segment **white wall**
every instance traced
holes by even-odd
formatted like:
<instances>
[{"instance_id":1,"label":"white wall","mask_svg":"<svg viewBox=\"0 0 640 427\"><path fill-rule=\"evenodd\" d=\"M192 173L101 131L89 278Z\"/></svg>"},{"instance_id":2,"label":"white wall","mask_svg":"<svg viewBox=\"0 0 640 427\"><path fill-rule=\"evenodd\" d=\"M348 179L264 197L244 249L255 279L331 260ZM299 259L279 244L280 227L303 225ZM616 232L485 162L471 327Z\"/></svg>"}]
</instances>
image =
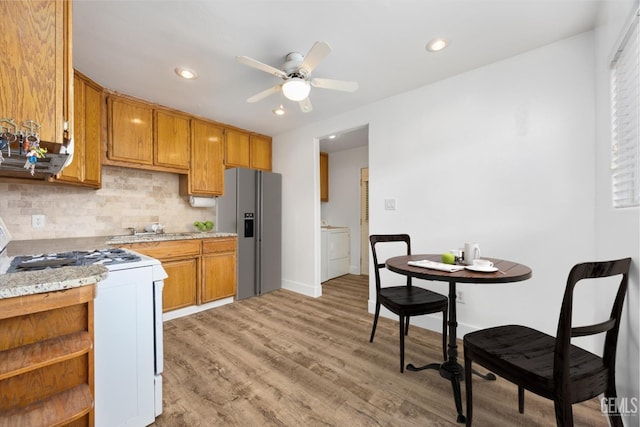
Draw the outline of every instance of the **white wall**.
<instances>
[{"instance_id":1,"label":"white wall","mask_svg":"<svg viewBox=\"0 0 640 427\"><path fill-rule=\"evenodd\" d=\"M610 259L631 256L633 260L629 287L619 337L616 377L618 396L627 398L640 397L639 390L639 325L638 308L640 304L639 279L638 268L640 261L640 212L638 208L622 209L613 209L611 201L610 148L610 104L609 100L610 82L610 60L631 15L639 6L639 0L622 1L605 3L600 14L600 21L595 33L596 71L596 157L596 203L595 207L596 221L596 254L599 259ZM634 417L623 417L626 426L640 426L638 413ZM597 298L602 299L605 295L599 294ZM604 316L608 313L600 313Z\"/></svg>"},{"instance_id":2,"label":"white wall","mask_svg":"<svg viewBox=\"0 0 640 427\"><path fill-rule=\"evenodd\" d=\"M369 123L370 233L410 232L415 252L440 253L473 240L480 243L483 255L522 262L533 269L533 277L525 282L500 285L460 285L467 303L458 309L459 336L476 328L515 322L554 334L567 274L575 263L598 258L608 258L637 251L637 215L610 212L601 200L608 198L608 184L596 170L607 162L608 150L602 161L601 145L609 143L596 138L595 123L597 118L603 134L610 121L599 111L596 117L594 33L590 32L373 104L329 120L274 137L274 146L279 148L285 181L297 182L285 196L285 209L295 214L295 221L284 225L284 244L287 255L283 267L284 280L299 283L320 295L319 251L320 247L317 156L317 136ZM637 369L637 328L634 323L628 343L636 348L621 356L621 365L633 365L629 373ZM581 293L576 301L591 306L577 314L579 319L592 320L598 295ZM638 397L637 381L619 378L620 389ZM424 316L415 322L439 331L438 317ZM397 211L384 211L384 198L397 198ZM612 221L625 221L615 234L604 236ZM427 287L446 294L446 284L422 282ZM369 312L373 309L374 282L371 274ZM597 340L581 341L586 348L598 349ZM315 195L305 194L303 183L308 182L316 191ZM637 314L637 290L629 308ZM628 244L616 243L627 238Z\"/></svg>"},{"instance_id":3,"label":"white wall","mask_svg":"<svg viewBox=\"0 0 640 427\"><path fill-rule=\"evenodd\" d=\"M284 177L284 181L317 181L316 169L299 165L305 158L314 159L314 137L338 130L369 124L370 233L410 232L415 252L442 252L472 240L480 242L484 255L515 260L530 265L535 277L521 284L486 286L461 285L469 301L459 314L460 332L516 319L554 333L558 309L566 275L571 265L594 256L594 150L593 36L587 33L366 107L331 120L275 137L273 146L295 147L296 156L287 155L280 161L291 164L299 174ZM312 214L302 216L298 211L311 209L306 205L307 195L298 187L288 198L285 210L296 212L296 226L304 227L315 240L306 241L300 237L302 231L285 225L284 245L295 249L295 258L284 260L283 277L288 278L319 251L319 237L312 231L319 227ZM315 288L319 285L319 265L316 274L306 273L294 279ZM396 198L398 207L397 211L383 211L384 198ZM446 284L434 283L425 286L444 292ZM540 317L536 305L545 307L546 314ZM434 317L434 329L440 329Z\"/></svg>"},{"instance_id":4,"label":"white wall","mask_svg":"<svg viewBox=\"0 0 640 427\"><path fill-rule=\"evenodd\" d=\"M360 196L361 190L360 185L361 169L368 167L368 147L364 146L352 149L337 151L329 153L329 202L321 202L321 218L327 220L330 225L348 227L350 231L350 274L360 274L361 241L360 236ZM368 272L361 273L368 274Z\"/></svg>"}]
</instances>

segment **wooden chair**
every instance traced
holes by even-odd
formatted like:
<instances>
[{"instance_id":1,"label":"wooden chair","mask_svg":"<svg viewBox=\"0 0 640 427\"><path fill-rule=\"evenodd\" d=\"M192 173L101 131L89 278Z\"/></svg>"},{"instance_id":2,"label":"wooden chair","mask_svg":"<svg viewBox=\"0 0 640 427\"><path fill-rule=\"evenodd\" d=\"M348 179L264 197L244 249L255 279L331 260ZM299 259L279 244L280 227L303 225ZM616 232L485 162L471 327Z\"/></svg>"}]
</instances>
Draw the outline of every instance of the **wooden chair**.
<instances>
[{"instance_id":1,"label":"wooden chair","mask_svg":"<svg viewBox=\"0 0 640 427\"><path fill-rule=\"evenodd\" d=\"M381 287L380 270L385 268L385 263L377 261L376 244L386 242L406 242L406 255L411 255L410 237L406 233L397 235L371 235L370 239L375 269L376 293L376 307L370 342L373 342L381 305L399 316L400 354L400 372L404 372L404 338L408 333L410 316L429 314L439 312L443 312L443 360L446 360L447 323L448 297L419 287L412 287L411 277L407 277L406 286Z\"/></svg>"},{"instance_id":2,"label":"wooden chair","mask_svg":"<svg viewBox=\"0 0 640 427\"><path fill-rule=\"evenodd\" d=\"M573 426L572 404L590 399L603 393L607 399L616 399L615 374L616 347L622 308L628 285L628 277L631 258L612 261L582 263L574 266L569 274L559 317L556 338L528 327L513 325L490 328L466 334L464 340L465 377L467 410L466 425L471 427L473 410L471 370L473 361L518 386L519 413L524 413L524 389L554 401L557 426ZM609 319L596 325L572 326L573 292L576 285L580 280L601 278L622 275ZM606 332L602 358L571 343L571 338L597 334ZM612 426L622 426L620 413L609 413L609 418ZM593 283L598 281L592 280L580 284Z\"/></svg>"}]
</instances>

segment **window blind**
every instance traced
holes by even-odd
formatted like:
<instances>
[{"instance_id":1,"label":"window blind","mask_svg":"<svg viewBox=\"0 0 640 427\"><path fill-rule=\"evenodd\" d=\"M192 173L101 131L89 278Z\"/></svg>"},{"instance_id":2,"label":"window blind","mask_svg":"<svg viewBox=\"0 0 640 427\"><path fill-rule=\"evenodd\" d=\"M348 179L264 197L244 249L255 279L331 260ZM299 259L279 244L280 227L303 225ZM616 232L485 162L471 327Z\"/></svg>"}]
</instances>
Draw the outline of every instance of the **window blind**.
<instances>
[{"instance_id":1,"label":"window blind","mask_svg":"<svg viewBox=\"0 0 640 427\"><path fill-rule=\"evenodd\" d=\"M637 12L632 23L623 40L612 62L612 152L611 156L612 182L612 201L615 208L631 207L640 205L640 113L640 32L638 26L639 17Z\"/></svg>"}]
</instances>

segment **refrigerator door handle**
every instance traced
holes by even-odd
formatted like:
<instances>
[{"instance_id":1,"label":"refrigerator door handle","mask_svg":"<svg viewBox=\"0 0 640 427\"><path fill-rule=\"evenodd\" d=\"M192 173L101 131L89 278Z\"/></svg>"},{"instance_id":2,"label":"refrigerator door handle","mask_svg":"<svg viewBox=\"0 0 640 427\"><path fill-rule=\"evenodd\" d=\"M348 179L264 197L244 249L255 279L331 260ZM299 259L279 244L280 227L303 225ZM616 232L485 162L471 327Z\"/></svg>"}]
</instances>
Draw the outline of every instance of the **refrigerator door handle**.
<instances>
[{"instance_id":1,"label":"refrigerator door handle","mask_svg":"<svg viewBox=\"0 0 640 427\"><path fill-rule=\"evenodd\" d=\"M255 175L256 201L255 208L258 214L257 223L257 231L255 235L255 265L254 270L256 274L255 281L255 295L261 295L262 291L262 285L261 281L262 275L261 269L262 265L262 255L261 236L263 223L262 218L263 213L262 208L262 175L261 171L256 171Z\"/></svg>"}]
</instances>

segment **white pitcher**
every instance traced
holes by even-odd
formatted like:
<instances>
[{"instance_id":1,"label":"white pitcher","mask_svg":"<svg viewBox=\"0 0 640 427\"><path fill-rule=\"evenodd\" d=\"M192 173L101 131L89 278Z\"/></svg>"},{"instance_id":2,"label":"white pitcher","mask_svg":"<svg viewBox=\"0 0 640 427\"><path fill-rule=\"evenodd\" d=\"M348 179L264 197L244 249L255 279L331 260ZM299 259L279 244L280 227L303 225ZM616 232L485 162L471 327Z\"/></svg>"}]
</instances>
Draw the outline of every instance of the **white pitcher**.
<instances>
[{"instance_id":1,"label":"white pitcher","mask_svg":"<svg viewBox=\"0 0 640 427\"><path fill-rule=\"evenodd\" d=\"M480 258L480 249L478 243L465 243L464 250L464 263L467 265L473 265L473 260Z\"/></svg>"}]
</instances>

